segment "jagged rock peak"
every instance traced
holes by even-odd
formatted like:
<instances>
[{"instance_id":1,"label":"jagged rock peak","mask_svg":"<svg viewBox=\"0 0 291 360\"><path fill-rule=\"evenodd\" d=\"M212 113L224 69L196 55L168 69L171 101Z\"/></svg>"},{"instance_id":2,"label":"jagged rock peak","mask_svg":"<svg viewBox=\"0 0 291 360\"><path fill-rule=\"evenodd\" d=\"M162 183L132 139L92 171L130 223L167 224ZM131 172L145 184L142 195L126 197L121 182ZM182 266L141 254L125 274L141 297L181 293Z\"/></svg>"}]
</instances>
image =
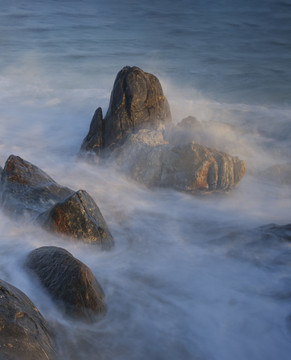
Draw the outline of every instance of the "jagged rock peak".
<instances>
[{"instance_id":1,"label":"jagged rock peak","mask_svg":"<svg viewBox=\"0 0 291 360\"><path fill-rule=\"evenodd\" d=\"M117 75L114 84L107 113L103 120L101 107L97 109L92 119L89 132L82 144L81 151L91 151L100 154L100 149L109 147L114 148L124 142L128 135L140 129L156 129L162 125L171 124L171 114L168 102L164 94L160 83L157 77L152 74L145 72L141 69L135 66L125 66Z\"/></svg>"}]
</instances>

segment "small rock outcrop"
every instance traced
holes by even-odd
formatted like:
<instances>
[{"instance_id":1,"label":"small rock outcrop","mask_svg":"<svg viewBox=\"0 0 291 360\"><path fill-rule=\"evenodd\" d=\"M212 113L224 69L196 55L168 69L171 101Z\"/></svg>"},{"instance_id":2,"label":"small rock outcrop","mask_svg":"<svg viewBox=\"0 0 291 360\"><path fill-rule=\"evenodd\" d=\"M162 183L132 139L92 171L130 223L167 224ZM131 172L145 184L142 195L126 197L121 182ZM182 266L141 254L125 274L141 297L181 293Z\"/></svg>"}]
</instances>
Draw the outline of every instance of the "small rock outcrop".
<instances>
[{"instance_id":1,"label":"small rock outcrop","mask_svg":"<svg viewBox=\"0 0 291 360\"><path fill-rule=\"evenodd\" d=\"M158 127L162 124L167 124L171 123L171 115L169 105L159 81L153 74L147 73L137 67L132 67L126 66L117 74L112 91L108 110L103 120L101 107L97 109L92 120L89 132L82 144L81 150L92 151L99 154L101 149L110 147L112 149L121 144L125 141L128 135L140 129L148 128L153 129Z\"/></svg>"},{"instance_id":2,"label":"small rock outcrop","mask_svg":"<svg viewBox=\"0 0 291 360\"><path fill-rule=\"evenodd\" d=\"M102 249L110 249L114 244L114 240L98 207L94 201L86 191L80 190L76 192L66 187L61 186L44 172L36 166L24 160L17 156L11 155L7 160L1 176L1 183L0 190L2 207L8 214L21 216L28 215L32 220L37 222L42 225L45 229L86 242L100 245Z\"/></svg>"},{"instance_id":3,"label":"small rock outcrop","mask_svg":"<svg viewBox=\"0 0 291 360\"><path fill-rule=\"evenodd\" d=\"M123 146L117 151L113 155L118 165L130 174L132 178L144 184L149 187L170 187L182 191L193 193L215 191L228 191L234 188L242 178L245 172L245 163L237 158L224 153L193 142L185 145L174 146L166 142L159 131L141 130L137 134L133 134Z\"/></svg>"},{"instance_id":4,"label":"small rock outcrop","mask_svg":"<svg viewBox=\"0 0 291 360\"><path fill-rule=\"evenodd\" d=\"M100 157L109 158L134 179L150 187L167 187L192 193L216 191L229 191L235 187L244 175L246 167L243 161L222 151L215 150L216 146L211 146L211 140L207 147L195 141L193 134L199 132L198 139L209 140L205 134L208 128L212 133L210 139L214 138L218 124L209 122L205 128L196 118L190 116L182 120L177 126L172 124L170 109L159 82L155 76L147 73L136 67L125 67L117 75L112 92L108 110L104 120L101 108L97 109L91 122L90 129L81 146L81 153L86 153L95 159ZM224 130L230 131L231 126L223 123L220 127L220 133ZM224 143L223 135L218 143Z\"/></svg>"},{"instance_id":5,"label":"small rock outcrop","mask_svg":"<svg viewBox=\"0 0 291 360\"><path fill-rule=\"evenodd\" d=\"M35 306L25 294L15 287L0 279L0 358L12 360L29 360L33 359L44 360L53 360L57 359L56 346L51 332L45 320Z\"/></svg>"},{"instance_id":6,"label":"small rock outcrop","mask_svg":"<svg viewBox=\"0 0 291 360\"><path fill-rule=\"evenodd\" d=\"M57 301L67 314L74 317L92 321L98 316L100 317L106 313L106 309L105 296L102 288L94 276L91 270L83 263L77 259L70 253L64 249L52 246L46 246L34 250L29 254L26 262L26 266L37 275L43 285L53 299Z\"/></svg>"}]
</instances>

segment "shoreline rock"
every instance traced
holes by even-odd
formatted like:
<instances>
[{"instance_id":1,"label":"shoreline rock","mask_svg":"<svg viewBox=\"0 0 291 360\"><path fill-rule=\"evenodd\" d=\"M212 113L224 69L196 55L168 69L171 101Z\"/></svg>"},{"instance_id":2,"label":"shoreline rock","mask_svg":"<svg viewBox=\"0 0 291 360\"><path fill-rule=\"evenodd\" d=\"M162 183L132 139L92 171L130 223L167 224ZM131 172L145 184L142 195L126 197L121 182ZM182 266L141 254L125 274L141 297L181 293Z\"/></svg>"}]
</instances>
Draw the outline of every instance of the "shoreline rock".
<instances>
[{"instance_id":1,"label":"shoreline rock","mask_svg":"<svg viewBox=\"0 0 291 360\"><path fill-rule=\"evenodd\" d=\"M166 125L171 123L171 114L168 102L163 92L160 82L153 74L147 73L135 66L134 67L126 66L117 75L112 89L108 111L103 120L101 107L97 109L92 119L88 135L84 139L81 147L81 151L91 151L99 155L102 149L110 148L111 150L124 143L128 135L141 129L155 129L162 124Z\"/></svg>"},{"instance_id":2,"label":"shoreline rock","mask_svg":"<svg viewBox=\"0 0 291 360\"><path fill-rule=\"evenodd\" d=\"M191 137L194 131L201 128L200 122L192 116L182 120L176 127L172 123L170 109L158 79L154 75L146 73L137 67L125 67L117 75L112 91L108 110L104 120L102 114L102 109L98 108L93 117L88 134L83 141L80 152L99 159L104 158L109 159L116 163L119 169L147 187L166 187L194 194L204 192L226 192L232 190L240 181L245 173L246 167L245 162L224 152L195 143ZM179 137L188 140L180 144ZM229 129L231 125L223 127Z\"/></svg>"},{"instance_id":3,"label":"shoreline rock","mask_svg":"<svg viewBox=\"0 0 291 360\"><path fill-rule=\"evenodd\" d=\"M94 276L90 268L77 259L69 252L62 248L51 246L45 246L34 250L28 255L25 266L37 276L52 298L64 309L66 314L72 317L86 320L91 322L97 318L105 315L107 310L104 291Z\"/></svg>"},{"instance_id":4,"label":"shoreline rock","mask_svg":"<svg viewBox=\"0 0 291 360\"><path fill-rule=\"evenodd\" d=\"M160 187L173 188L180 191L192 193L220 191L228 191L233 189L239 182L242 178L245 172L245 163L237 158L224 153L193 142L185 145L180 145L174 146L166 142L159 131L153 131L141 130L137 134L133 134L123 146L111 155L120 168L129 173L132 178L148 187Z\"/></svg>"},{"instance_id":5,"label":"shoreline rock","mask_svg":"<svg viewBox=\"0 0 291 360\"><path fill-rule=\"evenodd\" d=\"M36 166L24 160L17 156L11 155L6 162L5 166L1 175L1 184L0 188L1 198L1 207L10 215L18 217L27 215L31 221L35 221L47 230L71 238L81 240L88 243L100 245L102 249L108 250L114 246L114 240L100 211L97 205L87 192L83 190L75 192L68 188L58 184L44 172Z\"/></svg>"},{"instance_id":6,"label":"shoreline rock","mask_svg":"<svg viewBox=\"0 0 291 360\"><path fill-rule=\"evenodd\" d=\"M57 360L58 358L56 347L51 331L47 323L38 310L28 297L20 290L4 281L0 280L0 359L23 360L29 360L34 359L45 360Z\"/></svg>"}]
</instances>

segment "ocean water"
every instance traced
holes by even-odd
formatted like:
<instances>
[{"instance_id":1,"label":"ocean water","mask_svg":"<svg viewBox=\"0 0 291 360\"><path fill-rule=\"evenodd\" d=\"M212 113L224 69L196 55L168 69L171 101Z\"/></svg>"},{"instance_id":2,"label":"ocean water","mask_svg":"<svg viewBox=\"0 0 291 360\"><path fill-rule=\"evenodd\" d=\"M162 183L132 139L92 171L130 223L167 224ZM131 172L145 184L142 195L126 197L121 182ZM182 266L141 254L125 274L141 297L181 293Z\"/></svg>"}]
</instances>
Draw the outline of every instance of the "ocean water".
<instances>
[{"instance_id":1,"label":"ocean water","mask_svg":"<svg viewBox=\"0 0 291 360\"><path fill-rule=\"evenodd\" d=\"M30 297L54 330L61 358L71 360L79 359L134 360L138 359L241 360L288 360L291 352L291 308L290 243L278 239L258 241L261 232L251 230L270 223L290 224L291 196L290 172L276 169L290 169L291 134L291 0L173 1L134 1L53 0L43 1L0 0L0 126L0 164L2 168L10 154L18 155L43 169L58 182L75 190L86 189L99 206L115 239L115 250L108 252L93 251L91 246L62 239L28 223L10 219L0 210L0 278L18 287ZM88 131L92 115L99 105L105 114L116 73L125 65L135 65L158 76L169 102L174 123L191 114L208 126L206 131L195 134L195 140L240 157L247 163L247 173L239 185L230 193L195 197L168 189L149 190L119 173L111 164L97 165L88 164L77 156L82 141ZM45 245L62 246L90 267L106 293L108 315L92 326L66 319L42 288L23 270L23 263L30 250Z\"/></svg>"}]
</instances>

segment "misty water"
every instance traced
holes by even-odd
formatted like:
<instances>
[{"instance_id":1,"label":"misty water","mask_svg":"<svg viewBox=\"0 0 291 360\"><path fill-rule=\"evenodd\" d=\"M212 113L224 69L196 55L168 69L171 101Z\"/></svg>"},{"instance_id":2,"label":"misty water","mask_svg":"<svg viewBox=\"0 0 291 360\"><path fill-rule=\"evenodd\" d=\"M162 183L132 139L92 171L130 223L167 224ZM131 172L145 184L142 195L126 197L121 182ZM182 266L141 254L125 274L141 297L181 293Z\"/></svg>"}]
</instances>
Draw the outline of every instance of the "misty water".
<instances>
[{"instance_id":1,"label":"misty water","mask_svg":"<svg viewBox=\"0 0 291 360\"><path fill-rule=\"evenodd\" d=\"M289 359L291 351L291 244L277 237L262 239L258 227L273 223L284 225L290 223L291 197L290 171L274 173L274 169L290 168L291 94L291 1L197 1L184 0L174 3L166 0L141 3L133 0L117 1L31 1L0 0L1 9L0 16L0 164L3 168L9 154L17 155L38 166L56 181L75 190L85 189L96 201L115 239L116 247L106 253L80 242L73 242L48 233L30 223L9 218L0 209L0 278L19 288L29 296L49 323L56 336L58 349L63 359L145 359L258 360ZM239 157L246 162L247 172L240 184L230 193L194 196L167 189L147 189L117 171L112 164L89 164L77 156L95 110L99 105L106 111L116 73L125 65L135 65L158 76L168 100L175 123L192 114L206 126L192 139ZM44 245L55 245L65 248L91 268L104 290L109 311L104 319L90 325L66 319L41 286L24 271L23 264L29 251Z\"/></svg>"}]
</instances>

